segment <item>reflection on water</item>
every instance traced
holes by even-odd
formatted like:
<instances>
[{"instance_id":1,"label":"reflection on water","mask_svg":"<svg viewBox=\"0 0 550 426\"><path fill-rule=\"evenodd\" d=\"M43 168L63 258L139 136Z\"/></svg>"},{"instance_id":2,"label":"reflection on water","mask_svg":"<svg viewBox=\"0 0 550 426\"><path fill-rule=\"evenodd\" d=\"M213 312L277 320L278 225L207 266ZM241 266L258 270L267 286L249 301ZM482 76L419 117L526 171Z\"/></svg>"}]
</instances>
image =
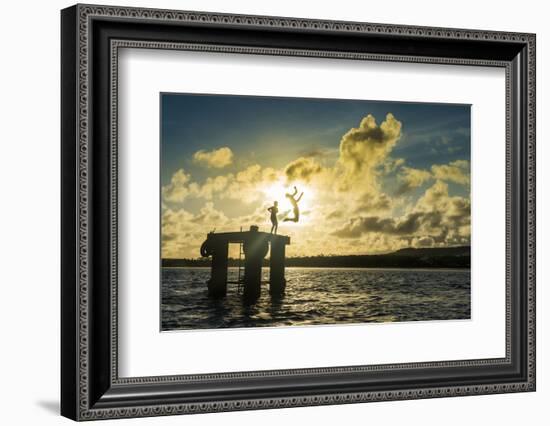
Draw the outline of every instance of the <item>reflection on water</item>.
<instances>
[{"instance_id":1,"label":"reflection on water","mask_svg":"<svg viewBox=\"0 0 550 426\"><path fill-rule=\"evenodd\" d=\"M228 293L226 299L214 300L208 297L206 283L210 276L210 268L162 268L162 305L161 310L162 330L231 328L246 327L304 325L432 320L470 319L470 270L427 270L308 268L286 268L287 286L283 298L275 299L269 295L267 284L263 284L262 295L255 305L244 305L235 284L228 284ZM229 268L229 281L237 279L237 268ZM269 270L263 269L264 280L268 280Z\"/></svg>"}]
</instances>

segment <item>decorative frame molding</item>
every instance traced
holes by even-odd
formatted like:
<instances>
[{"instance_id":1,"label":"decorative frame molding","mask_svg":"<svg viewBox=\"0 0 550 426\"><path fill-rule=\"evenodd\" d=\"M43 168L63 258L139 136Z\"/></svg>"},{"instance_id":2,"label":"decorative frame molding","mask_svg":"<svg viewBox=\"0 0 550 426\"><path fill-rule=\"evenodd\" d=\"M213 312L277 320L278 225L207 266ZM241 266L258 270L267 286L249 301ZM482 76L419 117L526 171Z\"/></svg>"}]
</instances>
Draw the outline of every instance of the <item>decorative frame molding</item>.
<instances>
[{"instance_id":1,"label":"decorative frame molding","mask_svg":"<svg viewBox=\"0 0 550 426\"><path fill-rule=\"evenodd\" d=\"M535 40L533 34L315 20L83 5L77 5L62 11L62 260L62 414L76 420L83 420L314 405L527 391L535 390ZM117 364L118 329L117 324L117 137L118 49L127 47L291 56L311 56L328 58L503 67L506 71L506 234L506 358L423 363L175 376L119 378ZM429 370L440 379L448 371L471 372L490 367L504 369L509 380L475 380L466 385L440 384L422 387L412 384L378 388L372 382L361 384L361 380L381 372L403 377L409 371ZM289 45L309 31L330 37L349 35L349 48L334 42L338 49L311 47L278 46L277 42ZM231 395L213 391L232 380L251 382L251 388L273 384L273 393L268 397L254 398L252 390ZM223 28L242 40L237 44L214 44L203 35L204 28ZM282 38L269 47L245 45L248 29L256 33L269 32ZM450 46L479 47L468 57L435 54L440 44ZM420 45L418 56L388 50L387 43L397 41L408 46ZM349 377L349 384L338 391L328 391L331 378ZM183 392L179 397L167 397L164 390L196 386L196 395ZM292 387L309 380L319 382L314 391L299 391ZM374 41L363 51L355 51L354 37ZM174 36L173 28L190 29L189 41L183 41ZM159 41L139 39L140 31L158 33ZM126 31L124 24L137 23L142 30ZM275 383L277 377L289 381L285 390ZM106 175L99 178L98 164ZM168 27L173 30L159 34Z\"/></svg>"}]
</instances>

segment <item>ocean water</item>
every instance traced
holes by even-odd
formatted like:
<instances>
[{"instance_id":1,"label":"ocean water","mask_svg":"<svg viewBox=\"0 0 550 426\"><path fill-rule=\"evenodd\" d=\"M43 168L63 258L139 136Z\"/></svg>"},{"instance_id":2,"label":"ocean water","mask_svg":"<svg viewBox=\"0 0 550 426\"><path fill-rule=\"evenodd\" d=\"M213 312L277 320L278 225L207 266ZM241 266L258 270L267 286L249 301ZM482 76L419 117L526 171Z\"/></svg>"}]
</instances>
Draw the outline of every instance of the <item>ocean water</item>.
<instances>
[{"instance_id":1,"label":"ocean water","mask_svg":"<svg viewBox=\"0 0 550 426\"><path fill-rule=\"evenodd\" d=\"M244 304L235 284L229 284L226 298L216 300L208 297L206 284L210 276L210 268L162 268L161 309L161 330L238 328L249 327L366 323L371 322L420 321L470 319L470 270L362 269L340 268L286 268L285 274L287 281L285 296L279 298L271 298L267 283L262 285L261 298L253 305ZM237 268L229 268L228 277L230 281L237 279ZM263 279L268 281L269 269L263 268Z\"/></svg>"}]
</instances>

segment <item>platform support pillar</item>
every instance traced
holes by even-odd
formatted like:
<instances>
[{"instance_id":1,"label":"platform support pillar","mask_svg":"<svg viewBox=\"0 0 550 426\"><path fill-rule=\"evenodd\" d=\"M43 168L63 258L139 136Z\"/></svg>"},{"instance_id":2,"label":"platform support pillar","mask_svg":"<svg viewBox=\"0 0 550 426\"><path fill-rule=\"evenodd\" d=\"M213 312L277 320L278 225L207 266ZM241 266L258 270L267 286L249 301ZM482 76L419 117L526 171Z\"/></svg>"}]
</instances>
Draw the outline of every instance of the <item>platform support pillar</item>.
<instances>
[{"instance_id":1,"label":"platform support pillar","mask_svg":"<svg viewBox=\"0 0 550 426\"><path fill-rule=\"evenodd\" d=\"M261 293L262 269L263 260L268 252L268 241L260 235L253 235L256 233L252 231L250 237L244 242L243 249L245 256L244 281L243 298L247 301L252 302L259 298Z\"/></svg>"},{"instance_id":2,"label":"platform support pillar","mask_svg":"<svg viewBox=\"0 0 550 426\"><path fill-rule=\"evenodd\" d=\"M227 281L228 259L228 244L223 242L219 242L212 246L211 278L208 283L208 296L217 298L226 296L227 290Z\"/></svg>"},{"instance_id":3,"label":"platform support pillar","mask_svg":"<svg viewBox=\"0 0 550 426\"><path fill-rule=\"evenodd\" d=\"M272 296L279 296L283 295L286 287L285 270L285 249L286 245L285 242L279 239L273 239L271 242L270 265L270 284L269 291Z\"/></svg>"}]
</instances>

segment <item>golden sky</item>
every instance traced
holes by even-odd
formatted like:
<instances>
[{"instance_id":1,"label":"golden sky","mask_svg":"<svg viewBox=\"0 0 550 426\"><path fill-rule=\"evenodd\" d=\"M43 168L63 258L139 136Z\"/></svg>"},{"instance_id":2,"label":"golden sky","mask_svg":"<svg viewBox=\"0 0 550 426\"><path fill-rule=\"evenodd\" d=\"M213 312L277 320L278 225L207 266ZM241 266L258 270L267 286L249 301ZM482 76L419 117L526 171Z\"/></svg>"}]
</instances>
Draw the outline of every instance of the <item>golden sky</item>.
<instances>
[{"instance_id":1,"label":"golden sky","mask_svg":"<svg viewBox=\"0 0 550 426\"><path fill-rule=\"evenodd\" d=\"M407 247L470 245L470 194L469 127L453 128L452 111L445 114L444 130L438 138L438 125L428 128L430 109L424 108L421 118L410 125L404 119L414 116L414 105L388 103L374 108L359 104L346 122L354 124L345 128L326 121L307 133L320 141L308 141L299 149L300 140L284 134L304 131L292 126L296 119L285 119L282 108L277 107L279 122L287 125L288 131L274 125L266 129L257 123L254 132L243 132L244 123L252 118L242 112L232 120L204 120L204 127L216 127L217 135L201 145L201 132L188 126L178 130L165 130L174 122L180 127L188 115L184 106L164 121L163 138L172 138L163 146L162 163L163 170L161 234L163 258L199 258L199 248L209 231L237 231L257 224L262 231L269 232L271 225L267 209L276 199L279 203L279 233L292 237L286 256L301 256L384 253ZM285 195L294 185L304 194L299 203L300 222L282 222L285 217L292 216L291 207ZM176 154L179 144L185 144L185 153ZM245 135L254 140L244 148ZM306 105L304 111L317 110ZM453 141L451 135L462 134ZM383 109L385 114L373 113ZM461 143L469 146L464 150Z\"/></svg>"}]
</instances>

